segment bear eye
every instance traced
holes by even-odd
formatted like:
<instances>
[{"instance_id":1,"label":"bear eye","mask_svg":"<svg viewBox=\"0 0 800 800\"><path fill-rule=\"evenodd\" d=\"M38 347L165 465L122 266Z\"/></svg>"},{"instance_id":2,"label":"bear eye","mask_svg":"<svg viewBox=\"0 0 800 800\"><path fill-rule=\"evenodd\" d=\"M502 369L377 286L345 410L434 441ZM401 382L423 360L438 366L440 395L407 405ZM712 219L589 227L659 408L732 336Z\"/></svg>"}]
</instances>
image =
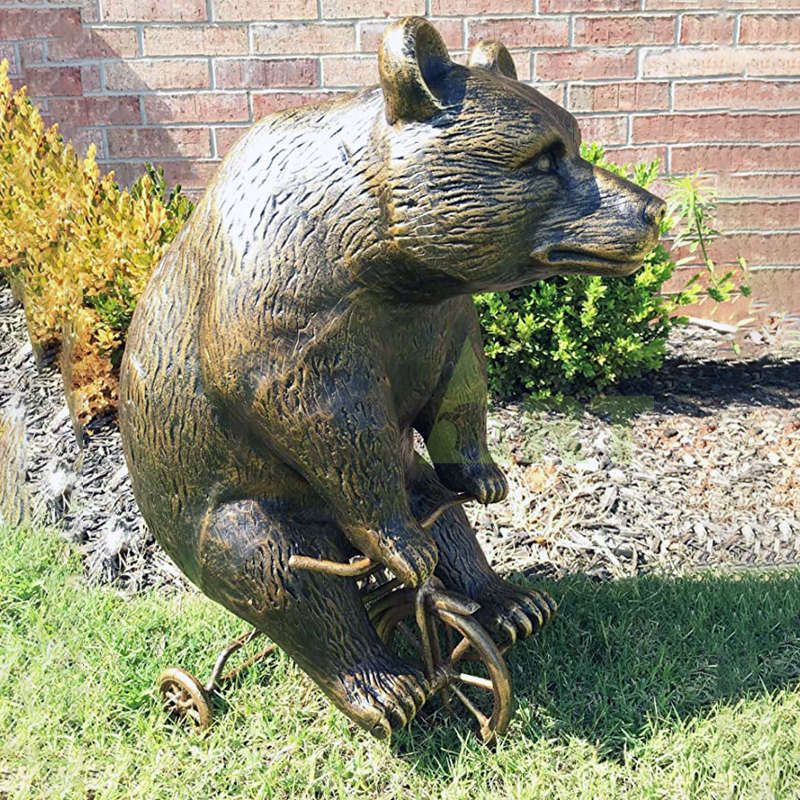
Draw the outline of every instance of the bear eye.
<instances>
[{"instance_id":1,"label":"bear eye","mask_svg":"<svg viewBox=\"0 0 800 800\"><path fill-rule=\"evenodd\" d=\"M533 167L539 171L544 172L548 172L553 170L555 166L555 159L552 153L547 152L541 154L534 159L533 163Z\"/></svg>"},{"instance_id":2,"label":"bear eye","mask_svg":"<svg viewBox=\"0 0 800 800\"><path fill-rule=\"evenodd\" d=\"M532 168L538 172L546 173L551 172L555 172L558 168L558 158L564 154L564 147L559 141L536 155L524 160L518 167L525 169Z\"/></svg>"}]
</instances>

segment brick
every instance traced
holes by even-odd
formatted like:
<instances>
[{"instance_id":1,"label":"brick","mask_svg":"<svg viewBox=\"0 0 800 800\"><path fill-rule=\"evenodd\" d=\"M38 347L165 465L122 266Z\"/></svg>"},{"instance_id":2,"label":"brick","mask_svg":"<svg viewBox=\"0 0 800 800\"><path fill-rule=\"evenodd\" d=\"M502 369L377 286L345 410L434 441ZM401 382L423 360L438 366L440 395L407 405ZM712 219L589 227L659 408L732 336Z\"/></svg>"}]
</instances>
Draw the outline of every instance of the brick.
<instances>
[{"instance_id":1,"label":"brick","mask_svg":"<svg viewBox=\"0 0 800 800\"><path fill-rule=\"evenodd\" d=\"M319 62L315 59L252 59L234 59L216 60L215 67L218 88L256 88L283 87L303 87L319 85Z\"/></svg>"},{"instance_id":2,"label":"brick","mask_svg":"<svg viewBox=\"0 0 800 800\"><path fill-rule=\"evenodd\" d=\"M642 77L684 77L710 75L735 75L744 73L746 53L733 48L678 47L674 48L645 49L642 53Z\"/></svg>"},{"instance_id":3,"label":"brick","mask_svg":"<svg viewBox=\"0 0 800 800\"><path fill-rule=\"evenodd\" d=\"M249 120L249 112L246 92L236 93L198 92L189 94L168 94L144 96L142 100L146 119L148 123L236 122Z\"/></svg>"},{"instance_id":4,"label":"brick","mask_svg":"<svg viewBox=\"0 0 800 800\"><path fill-rule=\"evenodd\" d=\"M100 161L101 165L106 172L113 174L115 180L121 187L129 187L135 180L141 176L144 170L144 165L142 162L124 163L116 163L110 164Z\"/></svg>"},{"instance_id":5,"label":"brick","mask_svg":"<svg viewBox=\"0 0 800 800\"><path fill-rule=\"evenodd\" d=\"M32 38L43 38L73 36L80 32L81 25L80 12L75 8L59 9L53 9L5 8L0 15L0 40L20 40Z\"/></svg>"},{"instance_id":6,"label":"brick","mask_svg":"<svg viewBox=\"0 0 800 800\"><path fill-rule=\"evenodd\" d=\"M606 116L596 117L578 116L578 122L583 142L598 142L602 144L625 144L628 139L628 118L624 116Z\"/></svg>"},{"instance_id":7,"label":"brick","mask_svg":"<svg viewBox=\"0 0 800 800\"><path fill-rule=\"evenodd\" d=\"M88 148L91 144L95 145L97 158L101 158L105 156L103 147L102 132L94 128L84 128L73 126L68 123L63 124L58 120L53 118L48 114L42 112L42 120L46 128L56 124L59 131L65 142L70 143L81 158L85 156Z\"/></svg>"},{"instance_id":8,"label":"brick","mask_svg":"<svg viewBox=\"0 0 800 800\"><path fill-rule=\"evenodd\" d=\"M482 39L499 40L508 48L519 47L539 47L543 48L567 46L569 38L568 21L564 19L513 19L499 19L473 20L469 21L467 34L469 46Z\"/></svg>"},{"instance_id":9,"label":"brick","mask_svg":"<svg viewBox=\"0 0 800 800\"><path fill-rule=\"evenodd\" d=\"M740 21L740 31L739 40L740 44L755 44L800 43L800 15L793 14L791 15L743 15Z\"/></svg>"},{"instance_id":10,"label":"brick","mask_svg":"<svg viewBox=\"0 0 800 800\"><path fill-rule=\"evenodd\" d=\"M688 83L675 83L673 91L674 109L679 110L697 110L721 108L730 109L787 109L800 108L800 82L743 80Z\"/></svg>"},{"instance_id":11,"label":"brick","mask_svg":"<svg viewBox=\"0 0 800 800\"><path fill-rule=\"evenodd\" d=\"M747 70L748 76L768 76L772 77L791 76L796 77L800 72L800 47L792 47L773 48L758 47L747 50L749 55Z\"/></svg>"},{"instance_id":12,"label":"brick","mask_svg":"<svg viewBox=\"0 0 800 800\"><path fill-rule=\"evenodd\" d=\"M271 0L268 4L261 0L213 0L214 6L215 19L221 21L231 20L236 21L248 21L313 19L317 18L317 0Z\"/></svg>"},{"instance_id":13,"label":"brick","mask_svg":"<svg viewBox=\"0 0 800 800\"><path fill-rule=\"evenodd\" d=\"M635 111L669 109L669 84L665 82L642 82L616 83L587 85L571 84L569 92L569 108L573 111Z\"/></svg>"},{"instance_id":14,"label":"brick","mask_svg":"<svg viewBox=\"0 0 800 800\"><path fill-rule=\"evenodd\" d=\"M21 67L23 71L32 66L47 66L46 61L46 54L43 41L37 41L25 41L21 42L17 45L20 56Z\"/></svg>"},{"instance_id":15,"label":"brick","mask_svg":"<svg viewBox=\"0 0 800 800\"><path fill-rule=\"evenodd\" d=\"M113 127L107 130L109 157L113 158L136 157L146 157L155 159L180 156L199 157L207 157L211 155L209 130L205 128L135 128Z\"/></svg>"},{"instance_id":16,"label":"brick","mask_svg":"<svg viewBox=\"0 0 800 800\"><path fill-rule=\"evenodd\" d=\"M522 83L531 83L531 54L530 50L522 50L518 49L509 51L515 67L517 68L517 79ZM454 61L466 64L469 57L468 52L452 54ZM535 88L539 90L542 94L547 95L547 91L544 87L551 86L554 84L537 81ZM560 96L563 98L563 92Z\"/></svg>"},{"instance_id":17,"label":"brick","mask_svg":"<svg viewBox=\"0 0 800 800\"><path fill-rule=\"evenodd\" d=\"M642 16L631 17L579 17L575 19L574 38L574 45L592 45L604 47L624 45L667 44L675 41L675 21L673 16Z\"/></svg>"},{"instance_id":18,"label":"brick","mask_svg":"<svg viewBox=\"0 0 800 800\"><path fill-rule=\"evenodd\" d=\"M739 203L722 203L717 206L717 224L722 231L742 230L762 230L766 231L796 229L800 229L800 201L770 202L762 202L755 201Z\"/></svg>"},{"instance_id":19,"label":"brick","mask_svg":"<svg viewBox=\"0 0 800 800\"><path fill-rule=\"evenodd\" d=\"M210 87L209 66L206 59L141 59L107 63L105 67L105 83L107 90L128 92L132 90L167 89L201 89Z\"/></svg>"},{"instance_id":20,"label":"brick","mask_svg":"<svg viewBox=\"0 0 800 800\"><path fill-rule=\"evenodd\" d=\"M742 8L763 10L778 9L787 9L796 10L798 6L797 0L645 0L645 9L650 10L677 10L681 11L694 10L713 10Z\"/></svg>"},{"instance_id":21,"label":"brick","mask_svg":"<svg viewBox=\"0 0 800 800\"><path fill-rule=\"evenodd\" d=\"M257 119L274 112L298 107L309 104L323 102L340 97L346 96L347 92L323 91L315 91L311 92L275 92L253 93L252 100L254 117Z\"/></svg>"},{"instance_id":22,"label":"brick","mask_svg":"<svg viewBox=\"0 0 800 800\"><path fill-rule=\"evenodd\" d=\"M334 24L328 23L282 22L253 26L253 53L258 54L308 54L313 55L327 53L352 53L355 49L355 26L351 23Z\"/></svg>"},{"instance_id":23,"label":"brick","mask_svg":"<svg viewBox=\"0 0 800 800\"><path fill-rule=\"evenodd\" d=\"M721 173L715 177L715 184L721 198L750 197L775 197L782 199L788 196L800 196L800 173L780 173L743 175L735 173Z\"/></svg>"},{"instance_id":24,"label":"brick","mask_svg":"<svg viewBox=\"0 0 800 800\"><path fill-rule=\"evenodd\" d=\"M734 16L730 14L686 14L681 17L680 42L687 45L710 44L732 44L734 40Z\"/></svg>"},{"instance_id":25,"label":"brick","mask_svg":"<svg viewBox=\"0 0 800 800\"><path fill-rule=\"evenodd\" d=\"M49 102L49 112L51 116L77 126L136 124L141 123L141 111L139 97L100 97L52 98Z\"/></svg>"},{"instance_id":26,"label":"brick","mask_svg":"<svg viewBox=\"0 0 800 800\"><path fill-rule=\"evenodd\" d=\"M573 51L553 53L537 53L535 57L535 73L538 80L587 80L607 78L633 78L636 74L636 52L632 50L597 50L587 51Z\"/></svg>"},{"instance_id":27,"label":"brick","mask_svg":"<svg viewBox=\"0 0 800 800\"><path fill-rule=\"evenodd\" d=\"M189 159L160 161L156 165L164 167L166 182L171 185L180 184L183 191L191 198L197 200L205 187L218 169L219 161L215 160L196 161ZM144 170L144 163L140 161L113 162L110 165L120 186L128 186L141 176Z\"/></svg>"},{"instance_id":28,"label":"brick","mask_svg":"<svg viewBox=\"0 0 800 800\"><path fill-rule=\"evenodd\" d=\"M377 61L375 57L360 56L362 57L328 57L323 59L322 73L323 77L323 85L327 87L351 87L355 88L377 84L379 80Z\"/></svg>"},{"instance_id":29,"label":"brick","mask_svg":"<svg viewBox=\"0 0 800 800\"><path fill-rule=\"evenodd\" d=\"M642 55L642 77L669 77L684 78L692 76L733 75L742 75L746 73L751 76L768 75L792 75L800 72L800 48L785 48L681 47L645 49Z\"/></svg>"},{"instance_id":30,"label":"brick","mask_svg":"<svg viewBox=\"0 0 800 800\"><path fill-rule=\"evenodd\" d=\"M18 61L16 48L13 44L0 43L0 60L7 60L9 63L9 76L19 76L21 73L21 68Z\"/></svg>"},{"instance_id":31,"label":"brick","mask_svg":"<svg viewBox=\"0 0 800 800\"><path fill-rule=\"evenodd\" d=\"M586 12L593 13L607 11L632 11L639 10L640 6L639 0L540 0L540 13L549 13Z\"/></svg>"},{"instance_id":32,"label":"brick","mask_svg":"<svg viewBox=\"0 0 800 800\"><path fill-rule=\"evenodd\" d=\"M37 67L25 69L25 82L28 88L28 93L30 97L77 96L82 95L81 76L80 67Z\"/></svg>"},{"instance_id":33,"label":"brick","mask_svg":"<svg viewBox=\"0 0 800 800\"><path fill-rule=\"evenodd\" d=\"M743 256L750 266L756 266L774 264L797 264L797 255L800 250L800 233L741 233L717 238L712 245L712 256L719 265L736 265L738 256Z\"/></svg>"},{"instance_id":34,"label":"brick","mask_svg":"<svg viewBox=\"0 0 800 800\"><path fill-rule=\"evenodd\" d=\"M613 146L606 147L606 158L613 163L624 166L642 163L648 163L657 159L664 166L667 162L667 147L639 147Z\"/></svg>"},{"instance_id":35,"label":"brick","mask_svg":"<svg viewBox=\"0 0 800 800\"><path fill-rule=\"evenodd\" d=\"M534 88L549 99L563 106L565 105L566 89L567 85L566 82L553 82L545 83L537 81L534 85ZM525 67L529 65L529 59L526 59L526 63ZM520 77L520 80L530 80L525 78ZM518 76L522 71L518 69Z\"/></svg>"},{"instance_id":36,"label":"brick","mask_svg":"<svg viewBox=\"0 0 800 800\"><path fill-rule=\"evenodd\" d=\"M430 20L442 37L447 47L451 49L461 49L464 45L464 36L462 19L455 19L443 18ZM360 51L373 53L377 51L387 24L386 19L378 22L362 22L358 24L360 39Z\"/></svg>"},{"instance_id":37,"label":"brick","mask_svg":"<svg viewBox=\"0 0 800 800\"><path fill-rule=\"evenodd\" d=\"M343 18L400 17L411 15L424 16L426 11L425 0L322 0L322 18Z\"/></svg>"},{"instance_id":38,"label":"brick","mask_svg":"<svg viewBox=\"0 0 800 800\"><path fill-rule=\"evenodd\" d=\"M644 0L644 6L646 10L672 10L683 11L706 10L717 10L733 4L729 2L727 4L725 0ZM760 2L760 0L753 0L753 2Z\"/></svg>"},{"instance_id":39,"label":"brick","mask_svg":"<svg viewBox=\"0 0 800 800\"><path fill-rule=\"evenodd\" d=\"M95 0L69 0L69 5L74 6L78 6L80 9L81 19L83 23L92 23L100 21L99 14L99 3Z\"/></svg>"},{"instance_id":40,"label":"brick","mask_svg":"<svg viewBox=\"0 0 800 800\"><path fill-rule=\"evenodd\" d=\"M797 269L771 269L766 267L752 272L749 276L749 282L753 292L752 296L753 300L761 301L765 310L782 310L800 312L800 283L797 279ZM745 315L751 316L749 307ZM792 264L795 268L797 264L795 260Z\"/></svg>"},{"instance_id":41,"label":"brick","mask_svg":"<svg viewBox=\"0 0 800 800\"><path fill-rule=\"evenodd\" d=\"M95 93L102 91L102 80L99 66L95 64L80 66L82 91L84 95Z\"/></svg>"},{"instance_id":42,"label":"brick","mask_svg":"<svg viewBox=\"0 0 800 800\"><path fill-rule=\"evenodd\" d=\"M677 173L688 173L700 170L707 172L742 171L778 171L795 169L800 162L800 145L721 145L716 144L708 146L699 145L693 146L672 146L671 151L671 170Z\"/></svg>"},{"instance_id":43,"label":"brick","mask_svg":"<svg viewBox=\"0 0 800 800\"><path fill-rule=\"evenodd\" d=\"M102 19L106 21L190 21L194 22L206 20L206 4L204 0L103 0L102 7Z\"/></svg>"},{"instance_id":44,"label":"brick","mask_svg":"<svg viewBox=\"0 0 800 800\"><path fill-rule=\"evenodd\" d=\"M82 29L77 35L56 39L49 43L48 52L50 60L57 61L80 60L91 58L102 58L133 57L138 55L138 40L136 28L130 27L93 27Z\"/></svg>"},{"instance_id":45,"label":"brick","mask_svg":"<svg viewBox=\"0 0 800 800\"><path fill-rule=\"evenodd\" d=\"M47 63L44 41L24 41L17 44L19 55L20 70L23 74L28 68L37 66L52 66Z\"/></svg>"},{"instance_id":46,"label":"brick","mask_svg":"<svg viewBox=\"0 0 800 800\"><path fill-rule=\"evenodd\" d=\"M530 13L532 6L530 0L431 0L431 11L433 15L454 16L465 16L495 14Z\"/></svg>"},{"instance_id":47,"label":"brick","mask_svg":"<svg viewBox=\"0 0 800 800\"><path fill-rule=\"evenodd\" d=\"M529 84L532 80L531 65L531 54L530 50L513 49L509 51L515 64L518 80ZM554 83L546 83L541 81L537 81L534 87L546 94L546 90L542 87L552 86ZM459 54L454 56L454 60L461 62L466 63L468 56L465 52L463 56ZM562 81L562 86L566 84Z\"/></svg>"},{"instance_id":48,"label":"brick","mask_svg":"<svg viewBox=\"0 0 800 800\"><path fill-rule=\"evenodd\" d=\"M169 185L179 184L186 189L204 189L216 172L219 165L219 161L204 161L182 160L184 161L161 162L159 166L163 166L166 180Z\"/></svg>"},{"instance_id":49,"label":"brick","mask_svg":"<svg viewBox=\"0 0 800 800\"><path fill-rule=\"evenodd\" d=\"M231 26L204 25L194 26L182 25L178 26L161 26L144 28L144 56L195 55L246 55L249 51L249 41L247 27L243 25Z\"/></svg>"},{"instance_id":50,"label":"brick","mask_svg":"<svg viewBox=\"0 0 800 800\"><path fill-rule=\"evenodd\" d=\"M249 126L238 126L234 127L223 127L214 129L216 155L221 158L227 154L236 142L240 140L249 129Z\"/></svg>"},{"instance_id":51,"label":"brick","mask_svg":"<svg viewBox=\"0 0 800 800\"><path fill-rule=\"evenodd\" d=\"M679 114L669 115L660 114L635 117L633 121L633 140L638 143L655 142L691 142L695 141L718 142L800 141L800 114L705 114L691 115Z\"/></svg>"}]
</instances>

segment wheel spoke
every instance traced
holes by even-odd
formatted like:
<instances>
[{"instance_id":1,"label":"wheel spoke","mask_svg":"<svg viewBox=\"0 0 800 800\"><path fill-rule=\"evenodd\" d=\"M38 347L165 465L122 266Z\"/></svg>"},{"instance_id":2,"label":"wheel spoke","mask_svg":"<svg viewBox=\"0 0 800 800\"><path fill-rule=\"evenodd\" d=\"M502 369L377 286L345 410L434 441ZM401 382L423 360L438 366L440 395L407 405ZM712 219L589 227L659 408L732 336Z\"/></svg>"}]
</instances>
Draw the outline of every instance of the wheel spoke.
<instances>
[{"instance_id":1,"label":"wheel spoke","mask_svg":"<svg viewBox=\"0 0 800 800\"><path fill-rule=\"evenodd\" d=\"M471 645L469 639L465 636L452 651L448 660L448 665L453 666L465 656Z\"/></svg>"},{"instance_id":2,"label":"wheel spoke","mask_svg":"<svg viewBox=\"0 0 800 800\"><path fill-rule=\"evenodd\" d=\"M457 678L463 683L477 687L492 692L494 691L494 686L491 680L489 679L467 673L460 673Z\"/></svg>"},{"instance_id":3,"label":"wheel spoke","mask_svg":"<svg viewBox=\"0 0 800 800\"><path fill-rule=\"evenodd\" d=\"M482 711L480 711L461 689L454 685L451 687L453 692L467 709L471 712L478 722L481 727L481 731L485 730L488 726L489 718L484 715Z\"/></svg>"}]
</instances>

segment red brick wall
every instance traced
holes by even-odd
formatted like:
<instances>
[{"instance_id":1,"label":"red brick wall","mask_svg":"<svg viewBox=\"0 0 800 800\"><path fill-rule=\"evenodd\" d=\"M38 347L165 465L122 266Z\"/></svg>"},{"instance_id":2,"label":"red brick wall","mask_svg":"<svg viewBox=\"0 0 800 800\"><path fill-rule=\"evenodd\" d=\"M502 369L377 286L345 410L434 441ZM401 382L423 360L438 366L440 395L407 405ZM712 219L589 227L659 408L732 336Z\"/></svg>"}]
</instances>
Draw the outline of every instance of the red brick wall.
<instances>
[{"instance_id":1,"label":"red brick wall","mask_svg":"<svg viewBox=\"0 0 800 800\"><path fill-rule=\"evenodd\" d=\"M512 50L521 78L534 84L579 116L585 140L600 140L620 161L659 157L672 175L701 170L710 174L722 197L720 224L732 234L720 249L728 261L741 251L760 273L754 284L770 285L787 308L800 309L800 230L800 0L437 0L32 0L16 3L0 0L0 56L9 58L15 80L25 83L50 118L81 145L95 141L100 159L126 181L138 174L145 159L163 164L170 179L199 190L223 154L250 123L267 112L377 82L375 51L386 19L406 14L428 15L457 58L478 38L499 38Z\"/></svg>"}]
</instances>

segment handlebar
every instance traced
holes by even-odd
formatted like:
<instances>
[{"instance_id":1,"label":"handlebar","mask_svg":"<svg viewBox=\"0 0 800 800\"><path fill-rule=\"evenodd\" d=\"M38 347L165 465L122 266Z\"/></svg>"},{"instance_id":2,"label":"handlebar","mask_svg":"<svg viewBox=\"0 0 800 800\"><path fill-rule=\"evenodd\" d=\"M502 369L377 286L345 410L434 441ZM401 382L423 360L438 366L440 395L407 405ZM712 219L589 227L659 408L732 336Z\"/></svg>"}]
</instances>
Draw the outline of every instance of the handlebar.
<instances>
[{"instance_id":1,"label":"handlebar","mask_svg":"<svg viewBox=\"0 0 800 800\"><path fill-rule=\"evenodd\" d=\"M364 556L349 562L338 562L295 554L290 556L288 564L290 568L306 570L344 577L359 578L365 577L381 567L381 563ZM474 496L467 494L460 494L442 503L418 523L423 530L428 531L444 512L452 508L474 500Z\"/></svg>"}]
</instances>

